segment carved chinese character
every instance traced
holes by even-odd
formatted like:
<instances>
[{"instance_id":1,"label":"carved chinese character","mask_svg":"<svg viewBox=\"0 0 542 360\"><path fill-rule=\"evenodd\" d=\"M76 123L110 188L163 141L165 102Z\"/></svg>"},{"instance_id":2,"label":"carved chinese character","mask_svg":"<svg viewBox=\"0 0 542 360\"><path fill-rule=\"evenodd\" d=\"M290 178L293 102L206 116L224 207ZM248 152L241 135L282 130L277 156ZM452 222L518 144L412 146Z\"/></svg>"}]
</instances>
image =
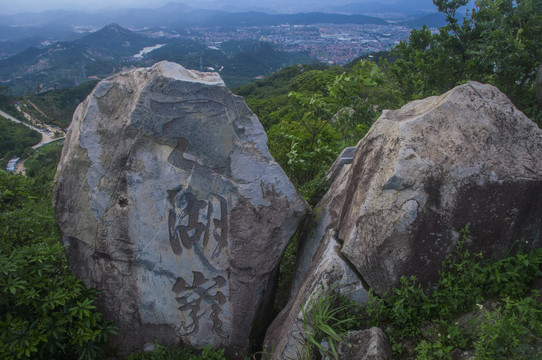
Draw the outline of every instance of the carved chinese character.
<instances>
[{"instance_id":1,"label":"carved chinese character","mask_svg":"<svg viewBox=\"0 0 542 360\"><path fill-rule=\"evenodd\" d=\"M188 336L196 333L199 329L200 320L206 316L212 323L212 331L221 337L228 338L228 333L222 329L223 325L222 316L222 310L221 306L225 304L226 298L223 292L218 290L226 286L226 279L221 276L217 276L210 280L206 279L202 272L193 271L193 278L192 285L188 286L186 282L183 278L179 277L171 290L178 295L176 299L180 306L179 310L187 314L191 321L187 323L182 322L179 328L179 336Z\"/></svg>"}]
</instances>

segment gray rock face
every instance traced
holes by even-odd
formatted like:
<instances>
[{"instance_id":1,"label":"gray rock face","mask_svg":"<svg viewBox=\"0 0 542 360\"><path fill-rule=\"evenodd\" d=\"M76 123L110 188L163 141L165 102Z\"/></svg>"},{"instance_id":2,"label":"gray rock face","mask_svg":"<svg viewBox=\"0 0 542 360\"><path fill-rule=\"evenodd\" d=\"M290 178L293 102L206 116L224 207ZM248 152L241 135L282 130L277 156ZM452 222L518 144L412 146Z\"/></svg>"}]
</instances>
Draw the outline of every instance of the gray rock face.
<instances>
[{"instance_id":1,"label":"gray rock face","mask_svg":"<svg viewBox=\"0 0 542 360\"><path fill-rule=\"evenodd\" d=\"M324 195L315 208L312 221L305 222L300 238L297 258L296 263L296 269L289 296L290 300L299 295L299 290L306 276L314 262L317 262L316 256L320 247L325 246L327 236L332 232L336 240L336 233L340 215L337 210L342 209L346 200L346 189L350 173L351 161L345 161L345 153L347 159L351 157L349 153L351 148L346 148L338 157L326 175L328 179L334 179L325 195ZM344 257L338 261L342 262L346 259Z\"/></svg>"},{"instance_id":2,"label":"gray rock face","mask_svg":"<svg viewBox=\"0 0 542 360\"><path fill-rule=\"evenodd\" d=\"M229 91L217 74L189 71L174 63L163 62L148 68L131 70L101 81L76 111L62 154L57 173L55 207L71 267L88 285L97 287L102 291L100 309L121 328L117 342L123 352L139 349L156 340L163 343L184 343L198 348L206 344L225 348L230 356L243 357L263 317L274 288L274 277L283 251L308 209L280 167L269 155L264 129L242 99Z\"/></svg>"},{"instance_id":3,"label":"gray rock face","mask_svg":"<svg viewBox=\"0 0 542 360\"><path fill-rule=\"evenodd\" d=\"M340 246L335 237L334 231L330 230L323 238L314 256L313 261L294 297L272 322L266 334L264 343L266 352L270 359L301 359L306 341L306 331L313 331L310 320L314 311L314 302L331 291L340 293L361 304L367 303L369 294L364 288L354 271L341 259ZM304 318L304 312L308 315Z\"/></svg>"},{"instance_id":4,"label":"gray rock face","mask_svg":"<svg viewBox=\"0 0 542 360\"><path fill-rule=\"evenodd\" d=\"M522 113L495 87L470 82L443 95L413 102L396 111L385 111L363 140L358 144L345 189L345 202L330 210L339 215L336 227L339 239L344 242L341 251L355 266L368 284L380 294L387 292L397 285L401 276L416 276L427 287L436 280L442 260L454 249L459 235L457 231L470 224L471 241L467 246L473 252L482 251L488 257L498 258L505 255L516 238L528 240L527 249L541 246L542 239L542 131Z\"/></svg>"},{"instance_id":5,"label":"gray rock face","mask_svg":"<svg viewBox=\"0 0 542 360\"><path fill-rule=\"evenodd\" d=\"M348 165L352 163L355 152L355 147L347 147L341 152L326 174L326 180L330 185L341 172L344 166Z\"/></svg>"},{"instance_id":6,"label":"gray rock face","mask_svg":"<svg viewBox=\"0 0 542 360\"><path fill-rule=\"evenodd\" d=\"M338 358L342 360L392 360L392 348L384 332L379 327L374 327L369 329L349 332L344 339L344 342L338 345L337 350ZM329 358L324 359L329 360Z\"/></svg>"},{"instance_id":7,"label":"gray rock face","mask_svg":"<svg viewBox=\"0 0 542 360\"><path fill-rule=\"evenodd\" d=\"M314 210L316 221L306 222L301 238L296 265L296 270L290 292L289 302L273 322L266 333L265 346L272 359L297 359L302 358L303 347L306 341L305 329L303 327L303 309L309 312L314 300L331 290L340 292L353 300L361 306L367 303L369 296L354 268L340 252L341 243L337 241L336 230L340 215L337 210L342 208L347 201L345 189L348 183L351 165L351 160L354 148L347 148L338 157L328 172L327 177L333 181L329 189Z\"/></svg>"}]
</instances>

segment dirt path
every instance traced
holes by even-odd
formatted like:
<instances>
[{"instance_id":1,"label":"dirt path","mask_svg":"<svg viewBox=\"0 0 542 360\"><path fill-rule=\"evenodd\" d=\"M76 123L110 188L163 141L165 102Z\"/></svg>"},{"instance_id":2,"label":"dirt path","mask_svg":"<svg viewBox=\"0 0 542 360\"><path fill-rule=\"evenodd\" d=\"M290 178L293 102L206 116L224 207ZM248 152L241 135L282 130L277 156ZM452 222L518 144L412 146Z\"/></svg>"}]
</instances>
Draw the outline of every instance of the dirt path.
<instances>
[{"instance_id":1,"label":"dirt path","mask_svg":"<svg viewBox=\"0 0 542 360\"><path fill-rule=\"evenodd\" d=\"M48 118L44 112L33 103L30 100L26 99L26 103L27 102L34 107L34 109L40 113L45 119L49 119Z\"/></svg>"}]
</instances>

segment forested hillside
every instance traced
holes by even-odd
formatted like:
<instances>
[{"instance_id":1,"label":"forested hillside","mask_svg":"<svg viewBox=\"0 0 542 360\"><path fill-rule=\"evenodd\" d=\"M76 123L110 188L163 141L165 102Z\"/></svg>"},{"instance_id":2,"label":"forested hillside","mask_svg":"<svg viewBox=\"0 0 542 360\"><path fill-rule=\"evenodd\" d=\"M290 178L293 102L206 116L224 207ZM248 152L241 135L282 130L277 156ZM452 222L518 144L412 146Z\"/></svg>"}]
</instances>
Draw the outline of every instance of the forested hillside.
<instances>
[{"instance_id":1,"label":"forested hillside","mask_svg":"<svg viewBox=\"0 0 542 360\"><path fill-rule=\"evenodd\" d=\"M20 157L29 154L32 150L30 147L40 142L41 138L40 134L24 125L13 122L0 116L0 166L5 169L7 162L14 157Z\"/></svg>"},{"instance_id":2,"label":"forested hillside","mask_svg":"<svg viewBox=\"0 0 542 360\"><path fill-rule=\"evenodd\" d=\"M434 34L426 27L412 31L409 39L393 48L390 54L383 54L343 67L318 64L289 66L261 80L234 89L258 116L267 133L269 149L300 192L314 206L326 190L325 173L343 147L354 145L364 136L384 109L395 109L409 101L443 93L457 85L473 80L495 85L508 96L521 111L542 127L542 104L536 103L535 78L542 59L542 3L538 0L478 0L475 9L459 23L455 12L467 0L433 0L447 20L447 25ZM96 291L87 288L69 272L51 204L51 187L60 152L60 144L50 144L34 153L27 162L27 177L0 172L0 352L5 359L99 359L116 357L115 350L102 347L116 329L95 310ZM407 280L387 298L377 298L367 315L345 310L349 305L340 306L325 329L340 323L341 330L364 323L383 327L391 339L395 357L413 359L451 359L450 351L458 346L475 348L480 359L506 359L539 358L542 312L539 299L529 291L532 280L541 274L542 255L540 251L506 258L493 264L461 249L461 241L468 241L468 230L464 229L454 259L450 259L434 294L425 294L413 280ZM71 90L49 92L30 98L52 122L67 128L74 108L91 90L94 82ZM22 151L34 141L35 135L0 118L1 159ZM127 359L197 359L191 350L156 347L152 353L130 355ZM286 298L288 278L292 276L296 244L287 249L281 268L279 301ZM472 333L462 333L462 328L451 320L459 313L464 313L477 304L481 312L472 321ZM6 92L0 98L0 109L14 111L14 99ZM253 43L246 50L261 58L272 49ZM200 358L209 359L225 359L222 352L206 348ZM232 50L229 59L240 66L249 66ZM190 59L192 67L199 67L199 55ZM421 339L428 334L431 341Z\"/></svg>"},{"instance_id":3,"label":"forested hillside","mask_svg":"<svg viewBox=\"0 0 542 360\"><path fill-rule=\"evenodd\" d=\"M268 134L270 151L307 199L317 200L325 173L343 147L355 145L369 129L383 109L395 109L409 101L443 93L458 85L471 80L492 84L509 96L516 106L540 126L542 122L542 112L535 95L535 78L542 56L542 3L532 0L522 1L515 5L513 1L478 1L477 7L459 24L455 10L468 2L463 0L451 1L434 1L447 20L447 25L434 35L427 27L412 31L410 38L393 48L390 54L378 54L369 61L367 57L353 66L317 68L299 65L284 69L264 79L233 90L244 98L259 117Z\"/></svg>"},{"instance_id":4,"label":"forested hillside","mask_svg":"<svg viewBox=\"0 0 542 360\"><path fill-rule=\"evenodd\" d=\"M19 103L23 104L28 102L33 104L40 110L38 111L32 106L28 106L25 110L33 115L37 118L46 123L56 125L66 129L70 124L74 112L78 105L86 99L98 81L89 81L75 87L66 89L53 90L36 95L27 96L19 99Z\"/></svg>"}]
</instances>

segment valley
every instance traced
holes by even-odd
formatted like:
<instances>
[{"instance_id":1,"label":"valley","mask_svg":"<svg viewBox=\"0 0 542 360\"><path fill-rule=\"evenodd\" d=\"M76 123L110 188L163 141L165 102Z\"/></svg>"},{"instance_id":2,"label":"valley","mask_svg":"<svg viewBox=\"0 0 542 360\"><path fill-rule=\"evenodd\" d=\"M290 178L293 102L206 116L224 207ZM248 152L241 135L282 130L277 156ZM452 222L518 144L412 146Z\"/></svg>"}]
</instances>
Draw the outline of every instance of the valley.
<instances>
[{"instance_id":1,"label":"valley","mask_svg":"<svg viewBox=\"0 0 542 360\"><path fill-rule=\"evenodd\" d=\"M389 21L379 17L356 13L346 14L315 12L288 14L269 14L261 12L231 12L197 9L172 3L156 9L134 9L89 14L81 12L50 12L46 15L26 14L11 16L0 16L0 86L8 86L14 95L31 94L76 86L90 80L102 79L117 72L140 66L148 66L164 60L177 62L188 68L219 72L229 87L235 87L263 78L284 67L300 63L322 62L333 65L343 65L362 55L388 50L407 38L412 28L422 26L414 20L427 15L423 11L399 20ZM444 23L441 18L434 26Z\"/></svg>"}]
</instances>

